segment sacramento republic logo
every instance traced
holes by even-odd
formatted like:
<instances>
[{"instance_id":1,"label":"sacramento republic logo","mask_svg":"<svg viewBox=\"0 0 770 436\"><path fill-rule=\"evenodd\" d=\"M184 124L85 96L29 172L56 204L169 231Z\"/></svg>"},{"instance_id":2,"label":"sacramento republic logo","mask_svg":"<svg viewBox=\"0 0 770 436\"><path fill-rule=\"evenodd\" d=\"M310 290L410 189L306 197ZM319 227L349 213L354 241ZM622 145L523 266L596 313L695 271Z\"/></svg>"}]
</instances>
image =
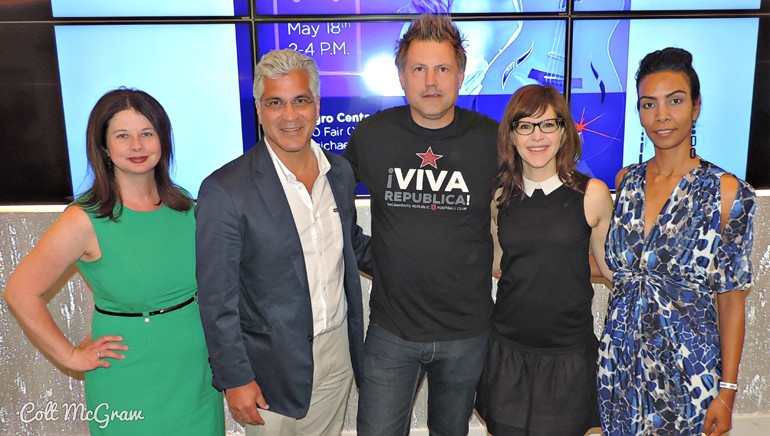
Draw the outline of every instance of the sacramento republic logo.
<instances>
[{"instance_id":1,"label":"sacramento republic logo","mask_svg":"<svg viewBox=\"0 0 770 436\"><path fill-rule=\"evenodd\" d=\"M432 210L464 211L468 209L471 200L469 190L461 172L444 170L439 170L439 160L444 156L433 152L431 146L424 152L415 154L420 160L419 168L410 168L405 170L401 168L389 168L386 190L384 197L387 207L395 207Z\"/></svg>"}]
</instances>

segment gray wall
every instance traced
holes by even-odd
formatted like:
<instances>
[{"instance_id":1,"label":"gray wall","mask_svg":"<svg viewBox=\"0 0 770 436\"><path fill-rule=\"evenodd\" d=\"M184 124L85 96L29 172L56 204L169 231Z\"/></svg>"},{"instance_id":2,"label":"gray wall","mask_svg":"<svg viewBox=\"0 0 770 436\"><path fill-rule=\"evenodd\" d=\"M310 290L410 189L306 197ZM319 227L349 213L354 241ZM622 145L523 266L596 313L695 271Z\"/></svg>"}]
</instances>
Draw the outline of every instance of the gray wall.
<instances>
[{"instance_id":1,"label":"gray wall","mask_svg":"<svg viewBox=\"0 0 770 436\"><path fill-rule=\"evenodd\" d=\"M59 371L27 341L4 302L0 302L0 434L16 435L87 434L87 424L66 409L76 407L84 402L82 382ZM740 388L734 412L739 415L770 415L770 292L770 197L766 194L760 198L756 222L753 261L756 281L747 301L747 323L746 340L739 380ZM14 212L0 212L0 289L4 288L10 275L20 260L33 246L45 230L58 216L58 212ZM71 340L79 342L88 331L93 304L90 291L74 268L70 275L57 286L58 292L51 292L49 307L60 327ZM595 285L596 295L594 300L595 332L600 333L607 305L608 291L604 286ZM424 429L426 421L426 390L424 385L414 409L413 429ZM346 430L354 430L357 395L354 391L349 402ZM362 202L359 208L359 222L369 232L370 214L368 204ZM240 432L240 428L228 415L227 430L232 433ZM367 302L371 286L368 280L364 280L363 287ZM474 416L470 425L478 431L482 425Z\"/></svg>"}]
</instances>

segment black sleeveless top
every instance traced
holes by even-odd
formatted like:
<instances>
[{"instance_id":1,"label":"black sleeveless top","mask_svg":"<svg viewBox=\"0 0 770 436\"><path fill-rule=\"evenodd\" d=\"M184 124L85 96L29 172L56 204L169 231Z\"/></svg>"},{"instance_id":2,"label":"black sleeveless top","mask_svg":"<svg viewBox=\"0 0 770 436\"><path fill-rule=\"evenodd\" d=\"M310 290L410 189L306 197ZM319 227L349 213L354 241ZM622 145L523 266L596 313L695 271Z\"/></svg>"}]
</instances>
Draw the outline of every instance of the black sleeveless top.
<instances>
[{"instance_id":1,"label":"black sleeveless top","mask_svg":"<svg viewBox=\"0 0 770 436\"><path fill-rule=\"evenodd\" d=\"M520 197L513 197L507 206L498 212L498 235L503 252L501 263L502 276L498 284L497 298L493 314L493 324L498 333L509 340L525 346L537 348L558 348L574 346L593 333L593 318L591 310L593 288L590 282L589 247L591 228L586 222L584 210L584 195L563 185L546 196L538 188L531 198L522 193Z\"/></svg>"}]
</instances>

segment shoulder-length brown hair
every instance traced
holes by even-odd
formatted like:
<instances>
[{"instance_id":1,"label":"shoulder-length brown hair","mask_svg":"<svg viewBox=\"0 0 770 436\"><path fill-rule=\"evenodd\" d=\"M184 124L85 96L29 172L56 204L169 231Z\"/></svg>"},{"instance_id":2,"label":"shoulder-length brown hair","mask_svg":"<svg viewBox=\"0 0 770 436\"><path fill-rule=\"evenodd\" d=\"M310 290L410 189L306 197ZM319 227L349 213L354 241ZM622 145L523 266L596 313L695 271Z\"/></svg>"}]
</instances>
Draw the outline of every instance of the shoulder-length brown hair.
<instances>
[{"instance_id":1,"label":"shoulder-length brown hair","mask_svg":"<svg viewBox=\"0 0 770 436\"><path fill-rule=\"evenodd\" d=\"M157 100L145 92L131 89L118 89L106 93L97 102L90 114L87 126L86 138L87 158L90 170L94 176L93 184L78 201L82 207L100 218L107 218L116 222L122 213L122 207L120 192L116 181L113 167L107 151L107 128L114 115L124 110L132 109L146 117L158 134L161 147L161 158L153 170L161 203L176 211L189 211L193 205L192 200L179 189L171 180L169 170L173 157L172 137L170 120L166 112Z\"/></svg>"},{"instance_id":2,"label":"shoulder-length brown hair","mask_svg":"<svg viewBox=\"0 0 770 436\"><path fill-rule=\"evenodd\" d=\"M583 193L588 177L576 171L576 163L581 157L581 141L564 97L553 86L532 84L522 87L513 94L506 107L498 131L498 173L495 183L495 189L502 188L502 194L496 199L500 207L507 205L511 197L518 195L524 191L523 170L523 162L515 147L513 139L513 123L525 117L538 117L545 113L549 107L553 109L557 117L563 119L562 134L562 144L556 155L556 166L559 177L571 189Z\"/></svg>"}]
</instances>

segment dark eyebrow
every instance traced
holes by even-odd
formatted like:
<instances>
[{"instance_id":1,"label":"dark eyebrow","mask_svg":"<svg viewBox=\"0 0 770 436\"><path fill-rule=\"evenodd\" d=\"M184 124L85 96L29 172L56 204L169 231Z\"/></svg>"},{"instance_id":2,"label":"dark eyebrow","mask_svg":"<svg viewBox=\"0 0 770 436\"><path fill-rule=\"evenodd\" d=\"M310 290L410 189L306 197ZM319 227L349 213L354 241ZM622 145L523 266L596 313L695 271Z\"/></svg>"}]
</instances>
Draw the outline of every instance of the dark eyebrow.
<instances>
[{"instance_id":1,"label":"dark eyebrow","mask_svg":"<svg viewBox=\"0 0 770 436\"><path fill-rule=\"evenodd\" d=\"M687 91L683 90L675 90L665 95L665 98L668 98L676 94L687 94ZM645 99L656 100L656 97L648 96L641 96L640 95L639 100Z\"/></svg>"},{"instance_id":2,"label":"dark eyebrow","mask_svg":"<svg viewBox=\"0 0 770 436\"><path fill-rule=\"evenodd\" d=\"M303 93L296 96L291 99L294 100L300 98L304 98L313 99L313 98L312 94L307 94ZM265 101L284 101L279 97L265 97Z\"/></svg>"},{"instance_id":3,"label":"dark eyebrow","mask_svg":"<svg viewBox=\"0 0 770 436\"><path fill-rule=\"evenodd\" d=\"M676 94L687 94L687 91L683 90L676 90L666 95L667 98L672 96Z\"/></svg>"}]
</instances>

